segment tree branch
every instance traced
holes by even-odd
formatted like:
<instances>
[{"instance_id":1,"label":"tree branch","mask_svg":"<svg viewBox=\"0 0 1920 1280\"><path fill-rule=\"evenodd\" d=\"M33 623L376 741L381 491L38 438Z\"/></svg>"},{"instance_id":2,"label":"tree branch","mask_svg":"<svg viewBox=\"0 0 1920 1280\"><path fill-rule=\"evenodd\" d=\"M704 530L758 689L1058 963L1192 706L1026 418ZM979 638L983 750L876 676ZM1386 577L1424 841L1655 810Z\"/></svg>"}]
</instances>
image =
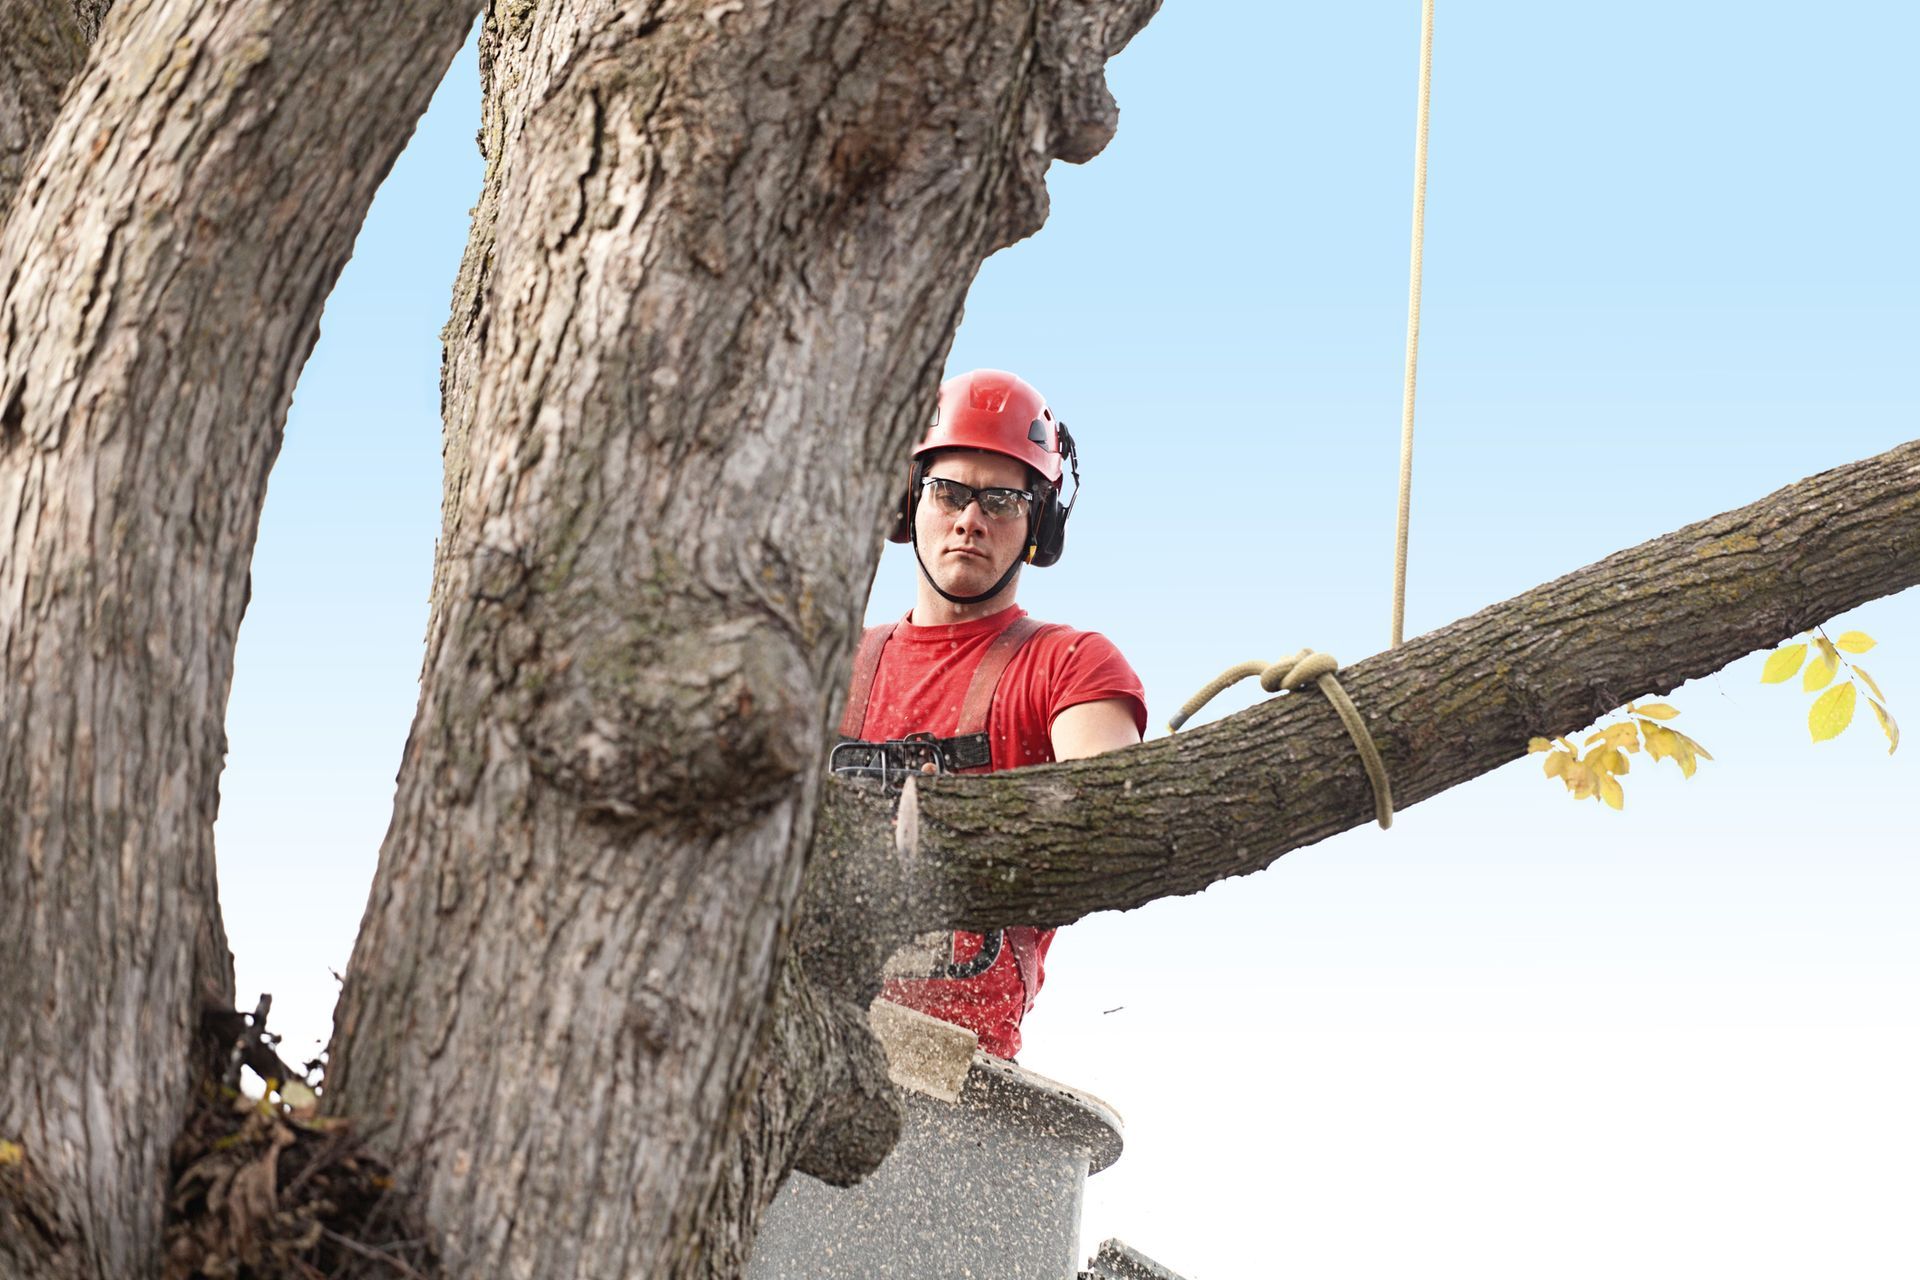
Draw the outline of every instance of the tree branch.
<instances>
[{"instance_id":1,"label":"tree branch","mask_svg":"<svg viewBox=\"0 0 1920 1280\"><path fill-rule=\"evenodd\" d=\"M1397 807L1408 807L1523 755L1530 737L1571 733L1634 697L1662 693L1845 610L1920 583L1920 441L1781 489L1758 502L1664 535L1345 669L1339 677L1359 707L1387 764ZM848 784L829 786L814 856L836 870L815 882L862 885L856 916L840 931L858 933L863 953L876 920L900 940L924 928L1067 923L1094 911L1132 908L1266 867L1286 853L1372 819L1372 798L1359 758L1326 699L1312 692L1280 696L1217 723L1093 759L993 775L931 780L917 796L917 850L904 865L896 854L885 801Z\"/></svg>"}]
</instances>

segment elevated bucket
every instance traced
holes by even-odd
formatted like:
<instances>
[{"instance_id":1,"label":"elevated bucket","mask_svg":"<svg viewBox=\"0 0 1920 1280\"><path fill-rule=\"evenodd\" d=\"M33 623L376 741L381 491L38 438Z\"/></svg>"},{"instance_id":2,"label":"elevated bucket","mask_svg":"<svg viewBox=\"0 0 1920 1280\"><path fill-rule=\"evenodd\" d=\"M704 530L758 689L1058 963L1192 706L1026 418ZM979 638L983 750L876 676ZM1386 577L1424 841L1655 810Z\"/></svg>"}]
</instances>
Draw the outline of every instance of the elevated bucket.
<instances>
[{"instance_id":1,"label":"elevated bucket","mask_svg":"<svg viewBox=\"0 0 1920 1280\"><path fill-rule=\"evenodd\" d=\"M794 1173L765 1217L748 1276L761 1280L1074 1280L1085 1178L1113 1163L1122 1151L1120 1117L1103 1101L975 1049L972 1034L898 1007L877 1002L873 1018L895 1080L904 1088L908 1117L900 1142L875 1173L853 1188L836 1188Z\"/></svg>"}]
</instances>

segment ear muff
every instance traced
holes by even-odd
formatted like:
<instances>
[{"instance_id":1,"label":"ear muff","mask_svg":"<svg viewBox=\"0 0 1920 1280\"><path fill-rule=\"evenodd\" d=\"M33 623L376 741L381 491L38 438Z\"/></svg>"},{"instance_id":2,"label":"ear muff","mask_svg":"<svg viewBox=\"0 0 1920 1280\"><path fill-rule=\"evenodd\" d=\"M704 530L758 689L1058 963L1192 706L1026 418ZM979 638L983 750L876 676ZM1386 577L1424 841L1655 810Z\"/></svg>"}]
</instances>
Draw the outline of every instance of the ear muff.
<instances>
[{"instance_id":1,"label":"ear muff","mask_svg":"<svg viewBox=\"0 0 1920 1280\"><path fill-rule=\"evenodd\" d=\"M894 517L886 539L892 543L906 544L911 541L912 534L913 504L927 465L924 461L917 459L910 462L908 483L894 512Z\"/></svg>"},{"instance_id":2,"label":"ear muff","mask_svg":"<svg viewBox=\"0 0 1920 1280\"><path fill-rule=\"evenodd\" d=\"M1054 486L1042 484L1039 488L1037 515L1032 535L1032 550L1028 561L1037 568L1049 567L1058 561L1063 550L1067 510L1063 509L1059 501L1059 492Z\"/></svg>"},{"instance_id":3,"label":"ear muff","mask_svg":"<svg viewBox=\"0 0 1920 1280\"><path fill-rule=\"evenodd\" d=\"M1057 421L1058 446L1070 470L1074 485L1072 498L1063 505L1060 500L1060 488L1047 484L1040 485L1039 507L1032 537L1034 546L1029 562L1038 567L1048 567L1057 562L1063 551L1067 520L1081 490L1076 447L1064 421Z\"/></svg>"}]
</instances>

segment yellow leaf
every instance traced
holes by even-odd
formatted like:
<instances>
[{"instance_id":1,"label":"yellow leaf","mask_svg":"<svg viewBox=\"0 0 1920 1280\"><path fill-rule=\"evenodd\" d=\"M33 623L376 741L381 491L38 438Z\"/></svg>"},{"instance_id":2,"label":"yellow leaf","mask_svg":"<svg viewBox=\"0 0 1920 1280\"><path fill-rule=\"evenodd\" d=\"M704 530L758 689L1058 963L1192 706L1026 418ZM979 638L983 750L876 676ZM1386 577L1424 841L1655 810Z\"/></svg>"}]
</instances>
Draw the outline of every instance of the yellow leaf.
<instances>
[{"instance_id":1,"label":"yellow leaf","mask_svg":"<svg viewBox=\"0 0 1920 1280\"><path fill-rule=\"evenodd\" d=\"M1852 667L1853 672L1864 681L1875 698L1883 702L1887 700L1877 684L1867 671L1855 663Z\"/></svg>"},{"instance_id":2,"label":"yellow leaf","mask_svg":"<svg viewBox=\"0 0 1920 1280\"><path fill-rule=\"evenodd\" d=\"M1803 690L1812 691L1826 686L1832 679L1837 670L1838 662L1837 658L1832 656L1824 648L1807 664L1802 680Z\"/></svg>"},{"instance_id":3,"label":"yellow leaf","mask_svg":"<svg viewBox=\"0 0 1920 1280\"><path fill-rule=\"evenodd\" d=\"M1632 721L1611 725L1585 738L1585 745L1604 742L1610 747L1638 750L1638 727Z\"/></svg>"},{"instance_id":4,"label":"yellow leaf","mask_svg":"<svg viewBox=\"0 0 1920 1280\"><path fill-rule=\"evenodd\" d=\"M1682 772L1684 778L1691 778L1697 768L1698 759L1697 744L1685 735L1674 730L1672 748L1672 755Z\"/></svg>"},{"instance_id":5,"label":"yellow leaf","mask_svg":"<svg viewBox=\"0 0 1920 1280\"><path fill-rule=\"evenodd\" d=\"M25 1152L21 1144L5 1140L0 1140L0 1168L18 1164L24 1160Z\"/></svg>"},{"instance_id":6,"label":"yellow leaf","mask_svg":"<svg viewBox=\"0 0 1920 1280\"><path fill-rule=\"evenodd\" d=\"M1562 776L1566 766L1572 759L1566 752L1554 751L1548 754L1544 764L1544 771L1547 777Z\"/></svg>"},{"instance_id":7,"label":"yellow leaf","mask_svg":"<svg viewBox=\"0 0 1920 1280\"><path fill-rule=\"evenodd\" d=\"M1620 783L1613 777L1603 775L1599 780L1599 795L1603 802L1616 810L1623 809L1624 794Z\"/></svg>"},{"instance_id":8,"label":"yellow leaf","mask_svg":"<svg viewBox=\"0 0 1920 1280\"><path fill-rule=\"evenodd\" d=\"M1890 744L1888 754L1892 754L1897 749L1899 738L1898 726L1891 715L1876 701L1869 699L1870 703Z\"/></svg>"},{"instance_id":9,"label":"yellow leaf","mask_svg":"<svg viewBox=\"0 0 1920 1280\"><path fill-rule=\"evenodd\" d=\"M1833 687L1815 700L1809 714L1810 731L1814 741L1828 740L1836 736L1846 728L1850 722L1855 708L1856 697L1855 686L1850 682Z\"/></svg>"},{"instance_id":10,"label":"yellow leaf","mask_svg":"<svg viewBox=\"0 0 1920 1280\"><path fill-rule=\"evenodd\" d=\"M1650 724L1646 727L1647 751L1654 760L1673 759L1686 778L1694 775L1699 757L1710 760L1712 756L1694 740L1676 730Z\"/></svg>"},{"instance_id":11,"label":"yellow leaf","mask_svg":"<svg viewBox=\"0 0 1920 1280\"><path fill-rule=\"evenodd\" d=\"M1684 743L1691 754L1710 761L1715 758L1700 743L1675 730L1675 735Z\"/></svg>"},{"instance_id":12,"label":"yellow leaf","mask_svg":"<svg viewBox=\"0 0 1920 1280\"><path fill-rule=\"evenodd\" d=\"M1764 667L1761 679L1763 683L1779 683L1790 679L1799 669L1806 656L1808 645L1801 643L1788 646L1778 650L1770 656Z\"/></svg>"},{"instance_id":13,"label":"yellow leaf","mask_svg":"<svg viewBox=\"0 0 1920 1280\"><path fill-rule=\"evenodd\" d=\"M1839 649L1855 654L1867 652L1877 644L1871 637L1860 631L1846 631L1835 642Z\"/></svg>"},{"instance_id":14,"label":"yellow leaf","mask_svg":"<svg viewBox=\"0 0 1920 1280\"><path fill-rule=\"evenodd\" d=\"M1596 769L1608 775L1624 774L1630 771L1630 763L1625 754L1617 748L1607 747L1589 757Z\"/></svg>"},{"instance_id":15,"label":"yellow leaf","mask_svg":"<svg viewBox=\"0 0 1920 1280\"><path fill-rule=\"evenodd\" d=\"M1679 714L1677 710L1669 704L1661 703L1650 703L1636 705L1632 710L1634 714L1657 720L1671 719Z\"/></svg>"},{"instance_id":16,"label":"yellow leaf","mask_svg":"<svg viewBox=\"0 0 1920 1280\"><path fill-rule=\"evenodd\" d=\"M1673 757L1683 773L1683 778L1691 778L1698 767L1694 752L1683 740L1674 750Z\"/></svg>"},{"instance_id":17,"label":"yellow leaf","mask_svg":"<svg viewBox=\"0 0 1920 1280\"><path fill-rule=\"evenodd\" d=\"M1605 732L1606 739L1608 746L1629 751L1638 751L1640 747L1640 728L1633 720L1614 725L1609 726Z\"/></svg>"},{"instance_id":18,"label":"yellow leaf","mask_svg":"<svg viewBox=\"0 0 1920 1280\"><path fill-rule=\"evenodd\" d=\"M1543 737L1534 737L1529 740L1528 749L1529 754L1549 751L1552 745L1549 740Z\"/></svg>"}]
</instances>

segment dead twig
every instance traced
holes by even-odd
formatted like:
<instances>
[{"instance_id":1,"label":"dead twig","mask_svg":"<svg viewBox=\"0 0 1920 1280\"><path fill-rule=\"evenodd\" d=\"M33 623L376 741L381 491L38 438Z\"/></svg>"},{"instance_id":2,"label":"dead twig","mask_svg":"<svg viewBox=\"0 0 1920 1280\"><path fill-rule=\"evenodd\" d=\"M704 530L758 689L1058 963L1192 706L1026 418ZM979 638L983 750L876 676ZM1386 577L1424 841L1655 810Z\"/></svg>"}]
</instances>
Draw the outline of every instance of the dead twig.
<instances>
[{"instance_id":1,"label":"dead twig","mask_svg":"<svg viewBox=\"0 0 1920 1280\"><path fill-rule=\"evenodd\" d=\"M324 1227L321 1230L322 1237L359 1256L389 1265L408 1280L426 1280L421 1274L401 1259L383 1250L371 1247Z\"/></svg>"}]
</instances>

